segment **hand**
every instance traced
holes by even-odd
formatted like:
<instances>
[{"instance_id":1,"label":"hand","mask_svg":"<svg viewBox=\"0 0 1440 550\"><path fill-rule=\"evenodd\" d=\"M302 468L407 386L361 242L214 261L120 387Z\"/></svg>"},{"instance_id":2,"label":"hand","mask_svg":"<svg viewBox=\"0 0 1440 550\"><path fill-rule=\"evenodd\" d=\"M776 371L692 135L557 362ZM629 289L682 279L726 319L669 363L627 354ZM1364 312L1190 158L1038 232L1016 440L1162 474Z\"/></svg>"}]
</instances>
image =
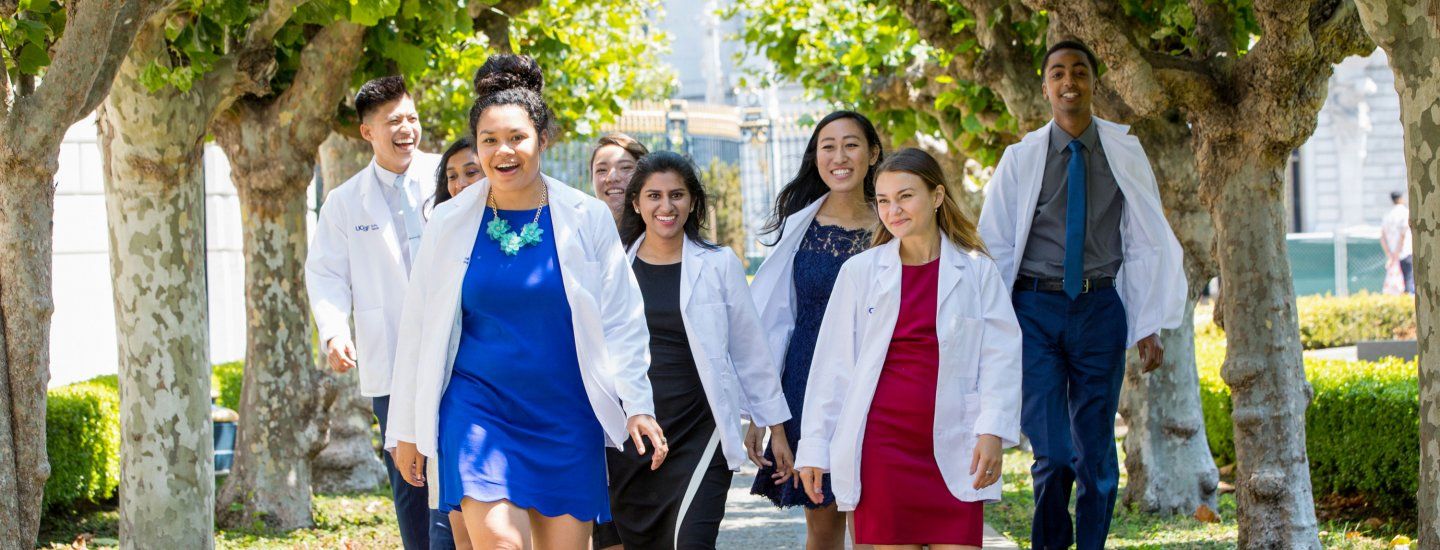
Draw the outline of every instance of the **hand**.
<instances>
[{"instance_id":1,"label":"hand","mask_svg":"<svg viewBox=\"0 0 1440 550\"><path fill-rule=\"evenodd\" d=\"M772 476L776 485L782 485L788 481L796 481L793 467L794 461L793 456L783 424L778 424L770 427L771 438L770 447L775 458L775 472Z\"/></svg>"},{"instance_id":2,"label":"hand","mask_svg":"<svg viewBox=\"0 0 1440 550\"><path fill-rule=\"evenodd\" d=\"M426 457L419 453L415 443L400 441L392 452L392 458L395 467L400 473L406 482L416 487L424 487L425 483Z\"/></svg>"},{"instance_id":3,"label":"hand","mask_svg":"<svg viewBox=\"0 0 1440 550\"><path fill-rule=\"evenodd\" d=\"M355 367L357 363L354 345L348 338L341 336L330 338L326 345L328 351L326 356L328 365L334 372L342 374Z\"/></svg>"},{"instance_id":4,"label":"hand","mask_svg":"<svg viewBox=\"0 0 1440 550\"><path fill-rule=\"evenodd\" d=\"M1002 474L1001 468L1002 464L1001 441L997 436L990 434L983 434L978 436L969 472L974 477L973 488L978 490L990 486L1000 479Z\"/></svg>"},{"instance_id":5,"label":"hand","mask_svg":"<svg viewBox=\"0 0 1440 550\"><path fill-rule=\"evenodd\" d=\"M751 422L748 425L744 438L744 445L750 461L758 467L765 467L772 466L774 464L764 458L762 446L763 446L765 434L765 429Z\"/></svg>"},{"instance_id":6,"label":"hand","mask_svg":"<svg viewBox=\"0 0 1440 550\"><path fill-rule=\"evenodd\" d=\"M1147 373L1156 369L1163 363L1164 355L1164 348L1156 334L1152 334L1140 340L1137 344L1140 358L1144 366L1143 371Z\"/></svg>"},{"instance_id":7,"label":"hand","mask_svg":"<svg viewBox=\"0 0 1440 550\"><path fill-rule=\"evenodd\" d=\"M803 467L799 469L799 477L804 487L806 493L814 504L821 505L824 501L823 486L823 477L824 473L821 469L813 467Z\"/></svg>"},{"instance_id":8,"label":"hand","mask_svg":"<svg viewBox=\"0 0 1440 550\"><path fill-rule=\"evenodd\" d=\"M668 444L659 425L652 415L641 414L630 417L627 423L627 430L640 455L645 455L647 451L642 437L649 439L655 451L652 456L652 471L658 469L668 454Z\"/></svg>"}]
</instances>

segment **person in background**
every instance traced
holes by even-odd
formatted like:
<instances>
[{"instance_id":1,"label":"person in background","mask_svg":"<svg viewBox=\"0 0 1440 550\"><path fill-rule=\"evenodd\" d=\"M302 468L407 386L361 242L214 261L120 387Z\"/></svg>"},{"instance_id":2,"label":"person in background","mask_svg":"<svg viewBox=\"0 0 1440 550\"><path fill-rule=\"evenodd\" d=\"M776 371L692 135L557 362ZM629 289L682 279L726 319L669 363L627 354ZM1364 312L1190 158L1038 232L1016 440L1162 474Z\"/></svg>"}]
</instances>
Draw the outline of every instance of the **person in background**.
<instances>
[{"instance_id":1,"label":"person in background","mask_svg":"<svg viewBox=\"0 0 1440 550\"><path fill-rule=\"evenodd\" d=\"M462 137L451 144L441 156L435 177L435 187L432 199L429 204L430 210L453 197L469 186L483 178L484 174L475 155L473 139L469 137Z\"/></svg>"},{"instance_id":2,"label":"person in background","mask_svg":"<svg viewBox=\"0 0 1440 550\"><path fill-rule=\"evenodd\" d=\"M1381 242L1386 258L1387 271L1397 266L1403 280L1403 293L1414 294L1413 255L1412 234L1409 221L1410 217L1408 202L1404 193L1399 190L1389 194L1393 205L1383 218L1381 229Z\"/></svg>"},{"instance_id":3,"label":"person in background","mask_svg":"<svg viewBox=\"0 0 1440 550\"><path fill-rule=\"evenodd\" d=\"M983 503L1001 499L1001 449L1017 445L1020 435L1021 334L1003 277L986 253L974 224L945 190L943 170L931 155L911 147L889 157L876 168L876 208L883 225L876 232L874 247L853 257L842 266L821 325L804 407L802 436L795 462L811 502L823 503L822 474L830 472L839 511L853 511L855 542L887 549L940 550L981 547L983 540Z\"/></svg>"},{"instance_id":4,"label":"person in background","mask_svg":"<svg viewBox=\"0 0 1440 550\"><path fill-rule=\"evenodd\" d=\"M761 467L750 492L769 498L777 507L805 506L808 550L844 548L846 516L837 510L827 477L822 482L823 502L809 500L792 470L781 469L776 448L792 450L800 442L803 405L819 328L840 266L851 257L867 248L877 217L869 202L874 195L873 166L884 158L877 131L867 118L853 111L836 111L819 121L806 147L798 173L778 194L774 217L764 232L776 235L772 253L760 267L750 287L776 364L783 365L781 383L792 417L784 426L786 441L777 442L772 428L770 446L761 453L765 429L752 424L745 439L752 461Z\"/></svg>"},{"instance_id":5,"label":"person in background","mask_svg":"<svg viewBox=\"0 0 1440 550\"><path fill-rule=\"evenodd\" d=\"M590 158L590 169L593 191L596 197L605 202L611 211L618 225L625 208L625 193L639 160L649 152L645 145L625 133L613 132L600 137Z\"/></svg>"},{"instance_id":6,"label":"person in background","mask_svg":"<svg viewBox=\"0 0 1440 550\"><path fill-rule=\"evenodd\" d=\"M400 76L376 78L362 85L355 99L361 137L371 145L374 156L370 164L329 194L323 202L305 266L307 291L327 364L339 374L358 367L362 395L369 397L383 433L388 421L392 368L404 293L426 222L423 212L429 194L428 181L439 163L439 156L418 151L422 130L415 104ZM388 454L384 457L403 544L407 550L422 550L429 547L426 490L405 483ZM351 317L355 334L351 338Z\"/></svg>"}]
</instances>

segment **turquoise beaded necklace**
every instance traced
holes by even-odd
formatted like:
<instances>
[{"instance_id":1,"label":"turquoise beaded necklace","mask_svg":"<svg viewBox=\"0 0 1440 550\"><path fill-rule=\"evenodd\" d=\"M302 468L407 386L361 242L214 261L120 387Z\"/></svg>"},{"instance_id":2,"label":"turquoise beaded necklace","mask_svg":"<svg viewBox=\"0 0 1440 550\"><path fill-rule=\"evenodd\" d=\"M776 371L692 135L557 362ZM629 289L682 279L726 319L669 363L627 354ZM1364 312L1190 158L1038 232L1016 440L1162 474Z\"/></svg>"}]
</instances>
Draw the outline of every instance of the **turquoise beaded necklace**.
<instances>
[{"instance_id":1,"label":"turquoise beaded necklace","mask_svg":"<svg viewBox=\"0 0 1440 550\"><path fill-rule=\"evenodd\" d=\"M501 250L507 255L513 256L517 254L522 247L535 245L541 242L544 231L538 227L538 222L542 211L548 204L548 188L542 180L540 184L542 191L541 205L537 208L532 222L525 224L518 234L511 230L509 222L500 217L493 195L493 187L487 197L487 203L492 209L493 217L486 227L486 234L494 241L498 243Z\"/></svg>"}]
</instances>

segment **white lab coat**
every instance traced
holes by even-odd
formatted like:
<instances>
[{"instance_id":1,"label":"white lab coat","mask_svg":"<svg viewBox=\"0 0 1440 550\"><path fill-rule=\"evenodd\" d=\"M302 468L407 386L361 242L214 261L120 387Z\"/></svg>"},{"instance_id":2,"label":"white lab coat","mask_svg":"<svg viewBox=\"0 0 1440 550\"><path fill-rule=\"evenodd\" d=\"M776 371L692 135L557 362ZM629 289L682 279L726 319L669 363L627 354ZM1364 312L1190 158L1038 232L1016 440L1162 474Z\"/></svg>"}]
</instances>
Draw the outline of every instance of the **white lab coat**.
<instances>
[{"instance_id":1,"label":"white lab coat","mask_svg":"<svg viewBox=\"0 0 1440 550\"><path fill-rule=\"evenodd\" d=\"M776 365L783 369L789 341L794 329L797 305L793 281L794 258L806 231L826 199L828 193L785 219L780 239L757 271L751 285L751 293L759 313L762 327L769 340L769 349Z\"/></svg>"},{"instance_id":2,"label":"white lab coat","mask_svg":"<svg viewBox=\"0 0 1440 550\"><path fill-rule=\"evenodd\" d=\"M373 160L367 167L330 192L323 203L305 264L306 287L322 347L334 337L351 335L350 319L353 313L355 323L354 337L361 394L370 398L389 394L397 330L408 275L405 268L400 242L394 230L393 216L382 193ZM418 181L422 191L419 203L423 203L431 191L440 155L416 153L406 173Z\"/></svg>"},{"instance_id":3,"label":"white lab coat","mask_svg":"<svg viewBox=\"0 0 1440 550\"><path fill-rule=\"evenodd\" d=\"M1116 278L1118 293L1125 307L1128 330L1127 347L1163 328L1176 328L1182 321L1187 290L1181 248L1165 217L1156 181L1149 162L1138 139L1127 132L1129 127L1098 118L1093 118L1108 162L1124 199L1121 222L1123 261ZM1052 121L1006 149L986 190L987 195L979 222L981 236L1004 277L1008 288L1013 288L1024 253L1041 187Z\"/></svg>"},{"instance_id":4,"label":"white lab coat","mask_svg":"<svg viewBox=\"0 0 1440 550\"><path fill-rule=\"evenodd\" d=\"M760 426L774 426L790 419L791 415L780 386L780 365L774 362L752 301L742 265L730 248L707 249L685 237L683 246L680 294L681 316L702 386L716 424L721 447L730 469L737 471L746 459L741 420L747 416ZM641 236L630 248L629 255L632 261L645 237Z\"/></svg>"},{"instance_id":5,"label":"white lab coat","mask_svg":"<svg viewBox=\"0 0 1440 550\"><path fill-rule=\"evenodd\" d=\"M536 334L526 345L543 345L546 338L574 338L585 394L612 447L619 447L628 437L625 424L630 416L655 414L647 373L649 363L648 336L641 293L616 231L612 214L605 204L548 176L542 176L548 190L552 227L543 238L554 239L572 318L573 334ZM480 229L490 182L484 178L435 208L422 242L407 291L401 320L385 447L392 450L399 441L414 442L422 455L436 457L439 403L450 377L460 338L462 285L476 238L485 238Z\"/></svg>"},{"instance_id":6,"label":"white lab coat","mask_svg":"<svg viewBox=\"0 0 1440 550\"><path fill-rule=\"evenodd\" d=\"M936 319L939 357L933 437L936 461L949 491L960 501L995 501L1001 498L1001 482L976 490L969 470L978 433L999 436L1003 447L1016 446L1020 435L1021 383L1021 332L1011 304L1010 293L992 260L980 253L963 250L942 236ZM899 314L902 270L898 239L852 257L841 268L820 329L806 390L796 467L815 467L829 472L840 511L852 511L861 498L861 460L866 421Z\"/></svg>"}]
</instances>

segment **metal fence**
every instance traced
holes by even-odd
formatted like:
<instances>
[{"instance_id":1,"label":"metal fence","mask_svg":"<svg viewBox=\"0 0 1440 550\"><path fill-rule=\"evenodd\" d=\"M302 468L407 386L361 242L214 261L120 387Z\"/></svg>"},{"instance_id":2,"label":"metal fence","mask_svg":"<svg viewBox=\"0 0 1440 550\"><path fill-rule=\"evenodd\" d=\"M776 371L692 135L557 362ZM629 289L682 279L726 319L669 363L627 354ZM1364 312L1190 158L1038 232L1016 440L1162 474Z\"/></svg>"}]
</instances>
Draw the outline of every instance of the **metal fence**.
<instances>
[{"instance_id":1,"label":"metal fence","mask_svg":"<svg viewBox=\"0 0 1440 550\"><path fill-rule=\"evenodd\" d=\"M673 100L660 103L641 103L628 108L615 123L602 128L602 132L621 131L642 142L651 150L669 150L689 155L701 170L715 160L740 169L742 205L746 231L745 252L753 271L769 249L760 244L759 233L771 213L777 192L798 169L813 123L808 113L766 113L763 109L694 103L681 100ZM544 155L545 173L587 192L592 191L588 162L597 136L584 136L556 143Z\"/></svg>"},{"instance_id":2,"label":"metal fence","mask_svg":"<svg viewBox=\"0 0 1440 550\"><path fill-rule=\"evenodd\" d=\"M1382 291L1386 274L1384 253L1379 241L1378 232L1365 230L1339 231L1334 232L1290 234L1287 238L1287 247L1296 295L1330 294L1343 296L1362 291L1377 293Z\"/></svg>"}]
</instances>

